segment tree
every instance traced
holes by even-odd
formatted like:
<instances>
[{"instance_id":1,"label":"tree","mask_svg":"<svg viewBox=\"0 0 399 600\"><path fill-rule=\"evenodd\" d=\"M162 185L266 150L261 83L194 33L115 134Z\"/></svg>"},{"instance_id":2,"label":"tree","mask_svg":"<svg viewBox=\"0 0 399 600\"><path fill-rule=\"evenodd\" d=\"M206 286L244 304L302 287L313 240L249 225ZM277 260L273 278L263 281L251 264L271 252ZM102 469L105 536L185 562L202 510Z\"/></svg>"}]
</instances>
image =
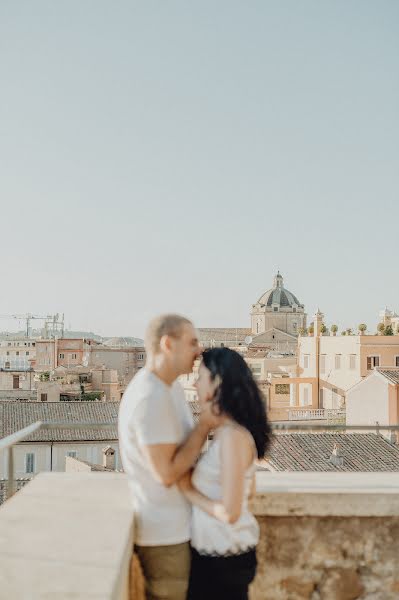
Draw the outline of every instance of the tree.
<instances>
[{"instance_id":1,"label":"tree","mask_svg":"<svg viewBox=\"0 0 399 600\"><path fill-rule=\"evenodd\" d=\"M345 330L341 332L342 337L343 336L347 335L346 331Z\"/></svg>"},{"instance_id":2,"label":"tree","mask_svg":"<svg viewBox=\"0 0 399 600\"><path fill-rule=\"evenodd\" d=\"M325 334L327 332L327 328L325 324L322 324L320 328L320 330L321 334Z\"/></svg>"},{"instance_id":3,"label":"tree","mask_svg":"<svg viewBox=\"0 0 399 600\"><path fill-rule=\"evenodd\" d=\"M315 324L311 323L308 329L308 333L311 335L313 335L314 331L314 325Z\"/></svg>"},{"instance_id":4,"label":"tree","mask_svg":"<svg viewBox=\"0 0 399 600\"><path fill-rule=\"evenodd\" d=\"M336 334L338 330L338 326L335 324L334 323L331 327L331 332L334 334Z\"/></svg>"},{"instance_id":5,"label":"tree","mask_svg":"<svg viewBox=\"0 0 399 600\"><path fill-rule=\"evenodd\" d=\"M308 332L306 328L301 327L300 329L299 327L299 334L300 336L304 336L307 335Z\"/></svg>"},{"instance_id":6,"label":"tree","mask_svg":"<svg viewBox=\"0 0 399 600\"><path fill-rule=\"evenodd\" d=\"M362 323L358 325L358 330L362 333L364 333L367 329L367 325L363 323Z\"/></svg>"},{"instance_id":7,"label":"tree","mask_svg":"<svg viewBox=\"0 0 399 600\"><path fill-rule=\"evenodd\" d=\"M390 336L394 335L393 330L391 325L387 325L384 330L384 335L386 336Z\"/></svg>"},{"instance_id":8,"label":"tree","mask_svg":"<svg viewBox=\"0 0 399 600\"><path fill-rule=\"evenodd\" d=\"M353 334L352 328L347 328L346 331L346 335L350 336L351 335Z\"/></svg>"},{"instance_id":9,"label":"tree","mask_svg":"<svg viewBox=\"0 0 399 600\"><path fill-rule=\"evenodd\" d=\"M379 323L377 327L377 331L378 331L380 335L382 335L385 329L385 325L382 321L381 323Z\"/></svg>"}]
</instances>

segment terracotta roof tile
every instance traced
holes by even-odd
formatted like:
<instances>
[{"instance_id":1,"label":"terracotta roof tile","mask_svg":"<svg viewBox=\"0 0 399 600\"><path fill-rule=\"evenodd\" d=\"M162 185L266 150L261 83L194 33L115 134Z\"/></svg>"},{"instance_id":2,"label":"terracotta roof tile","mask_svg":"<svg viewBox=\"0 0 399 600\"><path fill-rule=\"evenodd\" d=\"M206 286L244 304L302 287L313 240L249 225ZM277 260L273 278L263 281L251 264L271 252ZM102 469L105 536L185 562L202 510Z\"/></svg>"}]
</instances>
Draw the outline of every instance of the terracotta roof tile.
<instances>
[{"instance_id":1,"label":"terracotta roof tile","mask_svg":"<svg viewBox=\"0 0 399 600\"><path fill-rule=\"evenodd\" d=\"M326 433L301 433L289 434L283 433L275 435L266 460L272 469L278 471L399 471L399 447L390 443L383 436L372 433L368 434L356 433ZM343 458L343 465L333 465L329 461L335 443L340 444L340 454Z\"/></svg>"},{"instance_id":2,"label":"terracotta roof tile","mask_svg":"<svg viewBox=\"0 0 399 600\"><path fill-rule=\"evenodd\" d=\"M119 402L97 402L93 401L71 402L50 402L46 403L32 402L15 402L1 401L0 406L0 438L5 437L37 421L63 423L69 424L80 423L114 424L115 428L102 430L88 429L67 430L62 428L55 430L41 430L29 436L26 441L101 441L118 440L117 425Z\"/></svg>"}]
</instances>

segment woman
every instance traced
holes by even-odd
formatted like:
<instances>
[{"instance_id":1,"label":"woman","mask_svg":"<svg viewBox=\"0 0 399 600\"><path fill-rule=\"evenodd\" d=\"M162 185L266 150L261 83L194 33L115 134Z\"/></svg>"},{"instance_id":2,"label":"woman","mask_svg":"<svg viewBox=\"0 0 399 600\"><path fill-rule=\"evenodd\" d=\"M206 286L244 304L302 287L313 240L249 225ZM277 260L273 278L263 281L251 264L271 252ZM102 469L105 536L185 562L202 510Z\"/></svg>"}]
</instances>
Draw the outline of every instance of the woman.
<instances>
[{"instance_id":1,"label":"woman","mask_svg":"<svg viewBox=\"0 0 399 600\"><path fill-rule=\"evenodd\" d=\"M216 425L214 438L207 452L202 456L193 472L182 479L179 486L193 506L192 527L192 561L188 600L208 600L214 599L244 600L248 599L248 587L256 573L256 547L259 536L259 526L248 508L248 499L254 486L255 460L263 457L270 438L270 431L261 394L248 366L240 354L227 348L215 348L204 352L196 386L202 410L211 410L216 417Z\"/></svg>"}]
</instances>

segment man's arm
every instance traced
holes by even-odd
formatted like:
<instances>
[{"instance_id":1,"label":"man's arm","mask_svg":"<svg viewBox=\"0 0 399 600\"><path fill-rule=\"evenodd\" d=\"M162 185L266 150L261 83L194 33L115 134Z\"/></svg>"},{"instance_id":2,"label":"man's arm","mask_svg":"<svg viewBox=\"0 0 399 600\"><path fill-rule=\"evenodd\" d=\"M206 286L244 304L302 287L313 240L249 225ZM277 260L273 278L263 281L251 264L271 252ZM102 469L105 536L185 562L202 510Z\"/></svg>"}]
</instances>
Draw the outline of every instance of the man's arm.
<instances>
[{"instance_id":1,"label":"man's arm","mask_svg":"<svg viewBox=\"0 0 399 600\"><path fill-rule=\"evenodd\" d=\"M182 445L172 444L159 444L143 445L142 448L147 459L155 479L166 487L170 487L174 484L193 466L199 455L212 425L203 418L192 431Z\"/></svg>"}]
</instances>

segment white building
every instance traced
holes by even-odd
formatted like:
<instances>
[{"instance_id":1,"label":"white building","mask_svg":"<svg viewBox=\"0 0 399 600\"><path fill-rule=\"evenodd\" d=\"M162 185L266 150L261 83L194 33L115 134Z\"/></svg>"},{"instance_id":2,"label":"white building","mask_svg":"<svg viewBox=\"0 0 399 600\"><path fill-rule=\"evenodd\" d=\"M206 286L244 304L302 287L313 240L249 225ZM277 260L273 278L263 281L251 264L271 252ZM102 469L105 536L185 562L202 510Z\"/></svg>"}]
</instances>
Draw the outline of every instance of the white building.
<instances>
[{"instance_id":1,"label":"white building","mask_svg":"<svg viewBox=\"0 0 399 600\"><path fill-rule=\"evenodd\" d=\"M19 338L11 339L0 340L0 369L5 369L21 371L30 369L36 358L36 342L30 338Z\"/></svg>"},{"instance_id":2,"label":"white building","mask_svg":"<svg viewBox=\"0 0 399 600\"><path fill-rule=\"evenodd\" d=\"M371 372L372 373L349 389L346 394L346 421L347 425L374 425L377 423L382 426L399 425L399 368L390 367L392 368L377 368Z\"/></svg>"}]
</instances>

